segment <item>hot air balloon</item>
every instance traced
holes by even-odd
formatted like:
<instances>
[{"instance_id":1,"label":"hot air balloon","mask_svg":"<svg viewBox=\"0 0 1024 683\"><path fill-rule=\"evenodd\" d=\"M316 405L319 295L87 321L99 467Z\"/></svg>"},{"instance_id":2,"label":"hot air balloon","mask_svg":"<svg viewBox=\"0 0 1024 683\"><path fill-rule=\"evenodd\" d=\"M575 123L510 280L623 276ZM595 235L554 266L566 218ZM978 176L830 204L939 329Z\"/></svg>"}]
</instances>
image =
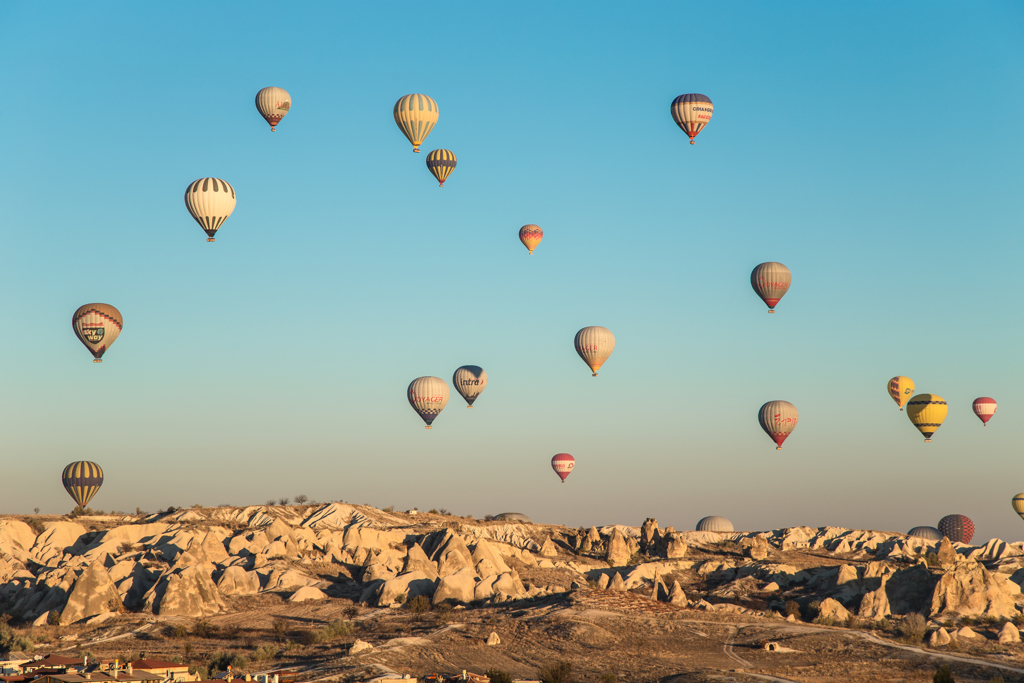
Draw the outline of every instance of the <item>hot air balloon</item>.
<instances>
[{"instance_id":1,"label":"hot air balloon","mask_svg":"<svg viewBox=\"0 0 1024 683\"><path fill-rule=\"evenodd\" d=\"M710 120L713 114L713 104L707 96L693 93L680 95L673 101L670 110L675 123L690 137L690 145L694 144L694 139Z\"/></svg>"},{"instance_id":2,"label":"hot air balloon","mask_svg":"<svg viewBox=\"0 0 1024 683\"><path fill-rule=\"evenodd\" d=\"M908 536L933 541L940 541L943 537L942 533L937 528L928 526L918 526L913 528L908 532Z\"/></svg>"},{"instance_id":3,"label":"hot air balloon","mask_svg":"<svg viewBox=\"0 0 1024 683\"><path fill-rule=\"evenodd\" d=\"M973 401L973 411L985 426L995 413L997 408L997 404L995 400L989 397L979 397Z\"/></svg>"},{"instance_id":4,"label":"hot air balloon","mask_svg":"<svg viewBox=\"0 0 1024 683\"><path fill-rule=\"evenodd\" d=\"M1013 497L1012 502L1012 506L1015 512L1024 520L1024 493L1018 493Z\"/></svg>"},{"instance_id":5,"label":"hot air balloon","mask_svg":"<svg viewBox=\"0 0 1024 683\"><path fill-rule=\"evenodd\" d=\"M733 524L726 518L718 516L707 516L698 521L696 527L696 531L702 531L723 533L734 532Z\"/></svg>"},{"instance_id":6,"label":"hot air balloon","mask_svg":"<svg viewBox=\"0 0 1024 683\"><path fill-rule=\"evenodd\" d=\"M755 267L751 274L750 279L753 289L769 308L769 313L775 313L774 308L789 289L791 282L791 271L784 265L777 262L765 262Z\"/></svg>"},{"instance_id":7,"label":"hot air balloon","mask_svg":"<svg viewBox=\"0 0 1024 683\"><path fill-rule=\"evenodd\" d=\"M907 404L907 414L911 421L925 437L925 442L930 442L933 434L941 425L946 417L948 410L947 402L941 397L931 394L917 394Z\"/></svg>"},{"instance_id":8,"label":"hot air balloon","mask_svg":"<svg viewBox=\"0 0 1024 683\"><path fill-rule=\"evenodd\" d=\"M574 342L577 353L591 369L594 377L598 376L597 370L605 363L612 353L615 347L615 338L611 331L604 327L598 326L584 327L576 334Z\"/></svg>"},{"instance_id":9,"label":"hot air balloon","mask_svg":"<svg viewBox=\"0 0 1024 683\"><path fill-rule=\"evenodd\" d=\"M453 375L453 384L457 391L466 401L469 408L473 408L473 404L485 388L487 384L487 375L485 371L478 366L472 365L465 365L458 368Z\"/></svg>"},{"instance_id":10,"label":"hot air balloon","mask_svg":"<svg viewBox=\"0 0 1024 683\"><path fill-rule=\"evenodd\" d=\"M528 250L531 256L537 245L543 240L543 230L538 226L534 224L527 224L522 227L519 232L519 237L521 241Z\"/></svg>"},{"instance_id":11,"label":"hot air balloon","mask_svg":"<svg viewBox=\"0 0 1024 683\"><path fill-rule=\"evenodd\" d=\"M915 385L913 381L909 378L904 376L897 376L890 379L887 385L888 391L893 400L895 401L902 411L905 404L914 393Z\"/></svg>"},{"instance_id":12,"label":"hot air balloon","mask_svg":"<svg viewBox=\"0 0 1024 683\"><path fill-rule=\"evenodd\" d=\"M952 542L959 543L969 544L974 534L975 530L974 523L966 515L954 514L943 517L939 522L937 526L939 531Z\"/></svg>"},{"instance_id":13,"label":"hot air balloon","mask_svg":"<svg viewBox=\"0 0 1024 683\"><path fill-rule=\"evenodd\" d=\"M421 94L410 94L399 99L396 103L393 111L395 122L414 147L413 151L418 153L420 146L429 134L438 120L439 112L437 103L431 97Z\"/></svg>"},{"instance_id":14,"label":"hot air balloon","mask_svg":"<svg viewBox=\"0 0 1024 683\"><path fill-rule=\"evenodd\" d=\"M797 409L793 404L787 401L776 401L766 402L760 409L758 418L761 428L777 443L777 450L781 450L783 443L796 427L799 417Z\"/></svg>"},{"instance_id":15,"label":"hot air balloon","mask_svg":"<svg viewBox=\"0 0 1024 683\"><path fill-rule=\"evenodd\" d=\"M430 152L426 158L426 164L430 172L439 182L439 187L444 187L444 182L455 168L457 163L455 154L449 150L443 149L438 149Z\"/></svg>"},{"instance_id":16,"label":"hot air balloon","mask_svg":"<svg viewBox=\"0 0 1024 683\"><path fill-rule=\"evenodd\" d=\"M208 235L207 242L215 242L214 235L232 213L236 204L236 196L233 187L225 181L215 178L209 177L198 179L189 185L185 194L185 204L190 214Z\"/></svg>"},{"instance_id":17,"label":"hot air balloon","mask_svg":"<svg viewBox=\"0 0 1024 683\"><path fill-rule=\"evenodd\" d=\"M426 424L426 429L432 429L432 423L447 404L449 399L449 387L441 378L426 376L415 379L411 382L407 390L407 396L410 404Z\"/></svg>"},{"instance_id":18,"label":"hot air balloon","mask_svg":"<svg viewBox=\"0 0 1024 683\"><path fill-rule=\"evenodd\" d=\"M123 319L119 311L109 304L97 303L82 305L74 313L72 319L73 330L78 338L94 357L94 363L102 363L102 356L119 335L123 326Z\"/></svg>"},{"instance_id":19,"label":"hot air balloon","mask_svg":"<svg viewBox=\"0 0 1024 683\"><path fill-rule=\"evenodd\" d=\"M572 471L574 467L574 458L570 454L564 453L559 453L552 457L551 466L555 473L561 478L563 485L566 479Z\"/></svg>"},{"instance_id":20,"label":"hot air balloon","mask_svg":"<svg viewBox=\"0 0 1024 683\"><path fill-rule=\"evenodd\" d=\"M62 483L68 493L79 506L85 507L99 490L103 482L103 470L97 463L86 461L78 461L70 464L64 468L62 475Z\"/></svg>"},{"instance_id":21,"label":"hot air balloon","mask_svg":"<svg viewBox=\"0 0 1024 683\"><path fill-rule=\"evenodd\" d=\"M265 87L258 91L255 100L256 106L260 114L264 117L271 128L272 132L276 132L276 125L290 112L291 100L289 93L281 87Z\"/></svg>"}]
</instances>

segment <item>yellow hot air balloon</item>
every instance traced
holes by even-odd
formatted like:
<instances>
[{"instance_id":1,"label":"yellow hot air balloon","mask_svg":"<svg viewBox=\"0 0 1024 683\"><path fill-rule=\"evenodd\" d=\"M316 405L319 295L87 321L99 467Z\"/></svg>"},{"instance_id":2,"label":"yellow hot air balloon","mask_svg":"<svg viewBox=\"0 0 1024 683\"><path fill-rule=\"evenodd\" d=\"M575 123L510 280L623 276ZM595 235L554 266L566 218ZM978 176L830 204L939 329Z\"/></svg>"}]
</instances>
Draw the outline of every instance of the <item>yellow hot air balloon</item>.
<instances>
[{"instance_id":1,"label":"yellow hot air balloon","mask_svg":"<svg viewBox=\"0 0 1024 683\"><path fill-rule=\"evenodd\" d=\"M522 227L519 232L519 237L524 246L528 249L530 256L543 238L543 231L538 225L532 224L527 224Z\"/></svg>"},{"instance_id":2,"label":"yellow hot air balloon","mask_svg":"<svg viewBox=\"0 0 1024 683\"><path fill-rule=\"evenodd\" d=\"M94 357L94 363L101 363L103 355L118 337L123 327L123 319L119 311L112 305L100 303L85 304L78 308L73 315L72 323L75 334Z\"/></svg>"},{"instance_id":3,"label":"yellow hot air balloon","mask_svg":"<svg viewBox=\"0 0 1024 683\"><path fill-rule=\"evenodd\" d=\"M430 152L426 158L426 164L430 172L439 182L439 187L444 188L444 182L455 168L457 162L455 154L449 150L443 149L438 149Z\"/></svg>"},{"instance_id":4,"label":"yellow hot air balloon","mask_svg":"<svg viewBox=\"0 0 1024 683\"><path fill-rule=\"evenodd\" d=\"M214 235L234 210L236 203L236 195L233 187L225 181L215 178L209 177L198 179L189 185L185 194L185 201L188 211L208 236L207 242L215 242Z\"/></svg>"},{"instance_id":5,"label":"yellow hot air balloon","mask_svg":"<svg viewBox=\"0 0 1024 683\"><path fill-rule=\"evenodd\" d=\"M576 336L574 342L577 353L592 370L594 377L598 376L598 369L605 363L612 353L615 347L615 338L611 331L604 327L598 326L591 326L581 329Z\"/></svg>"},{"instance_id":6,"label":"yellow hot air balloon","mask_svg":"<svg viewBox=\"0 0 1024 683\"><path fill-rule=\"evenodd\" d=\"M1012 502L1012 506L1015 512L1024 520L1024 493L1018 493L1013 497Z\"/></svg>"},{"instance_id":7,"label":"yellow hot air balloon","mask_svg":"<svg viewBox=\"0 0 1024 683\"><path fill-rule=\"evenodd\" d=\"M437 103L431 97L421 94L409 94L399 99L395 104L393 113L396 124L413 145L413 151L418 153L420 146L429 134L438 120L439 112Z\"/></svg>"},{"instance_id":8,"label":"yellow hot air balloon","mask_svg":"<svg viewBox=\"0 0 1024 683\"><path fill-rule=\"evenodd\" d=\"M281 87L267 87L258 91L255 100L256 107L271 127L272 132L276 132L276 125L290 112L291 100L289 93Z\"/></svg>"},{"instance_id":9,"label":"yellow hot air balloon","mask_svg":"<svg viewBox=\"0 0 1024 683\"><path fill-rule=\"evenodd\" d=\"M897 376L890 379L887 385L888 391L891 397L903 412L903 407L913 394L915 389L915 384L909 377L903 376Z\"/></svg>"},{"instance_id":10,"label":"yellow hot air balloon","mask_svg":"<svg viewBox=\"0 0 1024 683\"><path fill-rule=\"evenodd\" d=\"M933 434L942 424L948 413L948 404L941 396L930 394L920 394L915 396L908 402L906 411L911 421L925 437L925 442L930 442Z\"/></svg>"}]
</instances>

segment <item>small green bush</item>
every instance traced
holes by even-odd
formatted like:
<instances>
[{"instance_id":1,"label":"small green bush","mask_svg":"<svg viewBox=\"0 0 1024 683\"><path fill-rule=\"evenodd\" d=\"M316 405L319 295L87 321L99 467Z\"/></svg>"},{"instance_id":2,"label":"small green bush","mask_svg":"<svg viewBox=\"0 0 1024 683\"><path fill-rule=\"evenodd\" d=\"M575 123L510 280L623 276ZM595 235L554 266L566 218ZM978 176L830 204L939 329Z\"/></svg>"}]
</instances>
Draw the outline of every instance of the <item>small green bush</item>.
<instances>
[{"instance_id":1,"label":"small green bush","mask_svg":"<svg viewBox=\"0 0 1024 683\"><path fill-rule=\"evenodd\" d=\"M320 631L320 641L324 642L350 636L353 632L353 627L351 623L343 619L338 619L331 622L330 624Z\"/></svg>"},{"instance_id":2,"label":"small green bush","mask_svg":"<svg viewBox=\"0 0 1024 683\"><path fill-rule=\"evenodd\" d=\"M948 665L942 665L937 670L933 677L933 683L956 683Z\"/></svg>"},{"instance_id":3,"label":"small green bush","mask_svg":"<svg viewBox=\"0 0 1024 683\"><path fill-rule=\"evenodd\" d=\"M261 645L252 653L251 657L252 661L256 662L268 660L276 658L280 652L280 648L273 645Z\"/></svg>"},{"instance_id":4,"label":"small green bush","mask_svg":"<svg viewBox=\"0 0 1024 683\"><path fill-rule=\"evenodd\" d=\"M879 619L873 623L873 629L878 630L884 631L889 630L890 626L890 622L883 618Z\"/></svg>"},{"instance_id":5,"label":"small green bush","mask_svg":"<svg viewBox=\"0 0 1024 683\"><path fill-rule=\"evenodd\" d=\"M542 668L539 673L539 677L542 683L572 683L572 663L565 661L559 661L549 666Z\"/></svg>"},{"instance_id":6,"label":"small green bush","mask_svg":"<svg viewBox=\"0 0 1024 683\"><path fill-rule=\"evenodd\" d=\"M512 683L513 681L512 675L508 672L500 669L493 668L486 670L485 675L490 679L490 683Z\"/></svg>"}]
</instances>

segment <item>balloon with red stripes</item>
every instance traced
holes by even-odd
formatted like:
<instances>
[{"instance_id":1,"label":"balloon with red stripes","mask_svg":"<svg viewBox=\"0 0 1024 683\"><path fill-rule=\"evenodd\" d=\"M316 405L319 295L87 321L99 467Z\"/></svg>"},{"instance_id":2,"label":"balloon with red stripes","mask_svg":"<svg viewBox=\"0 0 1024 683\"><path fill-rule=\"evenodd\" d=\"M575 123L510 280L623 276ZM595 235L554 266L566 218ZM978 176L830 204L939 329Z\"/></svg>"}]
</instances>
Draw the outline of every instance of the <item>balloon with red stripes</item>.
<instances>
[{"instance_id":1,"label":"balloon with red stripes","mask_svg":"<svg viewBox=\"0 0 1024 683\"><path fill-rule=\"evenodd\" d=\"M952 514L944 517L940 520L937 526L940 532L952 542L968 544L972 539L975 531L975 527L973 521L965 515L957 514Z\"/></svg>"},{"instance_id":2,"label":"balloon with red stripes","mask_svg":"<svg viewBox=\"0 0 1024 683\"><path fill-rule=\"evenodd\" d=\"M552 468L561 479L563 484L574 468L575 459L570 454L564 453L554 455L551 461Z\"/></svg>"}]
</instances>

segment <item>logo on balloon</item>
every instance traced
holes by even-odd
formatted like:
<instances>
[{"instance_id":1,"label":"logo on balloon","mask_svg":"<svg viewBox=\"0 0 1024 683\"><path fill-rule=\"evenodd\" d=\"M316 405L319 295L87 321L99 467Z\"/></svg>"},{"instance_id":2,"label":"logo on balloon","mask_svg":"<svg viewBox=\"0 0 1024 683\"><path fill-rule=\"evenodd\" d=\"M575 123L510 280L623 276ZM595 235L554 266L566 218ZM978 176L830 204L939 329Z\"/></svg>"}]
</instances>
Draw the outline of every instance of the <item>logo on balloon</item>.
<instances>
[{"instance_id":1,"label":"logo on balloon","mask_svg":"<svg viewBox=\"0 0 1024 683\"><path fill-rule=\"evenodd\" d=\"M99 343L104 339L105 330L102 326L97 328L82 328L82 335L84 339L90 343Z\"/></svg>"}]
</instances>

